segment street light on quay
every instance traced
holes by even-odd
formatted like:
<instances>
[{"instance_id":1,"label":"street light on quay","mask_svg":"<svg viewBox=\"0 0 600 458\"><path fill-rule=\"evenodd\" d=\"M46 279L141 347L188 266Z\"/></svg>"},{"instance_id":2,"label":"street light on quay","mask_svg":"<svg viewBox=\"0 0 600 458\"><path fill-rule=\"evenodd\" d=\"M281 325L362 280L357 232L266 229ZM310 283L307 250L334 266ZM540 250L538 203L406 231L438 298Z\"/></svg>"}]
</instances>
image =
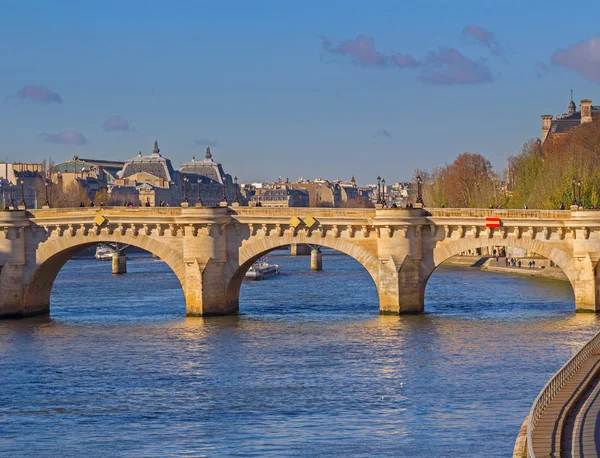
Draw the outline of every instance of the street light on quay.
<instances>
[{"instance_id":1,"label":"street light on quay","mask_svg":"<svg viewBox=\"0 0 600 458\"><path fill-rule=\"evenodd\" d=\"M239 203L238 190L238 179L236 175L234 178L234 201L235 203Z\"/></svg>"},{"instance_id":2,"label":"street light on quay","mask_svg":"<svg viewBox=\"0 0 600 458\"><path fill-rule=\"evenodd\" d=\"M381 187L380 189L381 183L381 178L379 175L377 178L377 204L381 204Z\"/></svg>"},{"instance_id":3,"label":"street light on quay","mask_svg":"<svg viewBox=\"0 0 600 458\"><path fill-rule=\"evenodd\" d=\"M388 206L386 205L385 194L385 179L382 179L382 199L381 204L384 206Z\"/></svg>"},{"instance_id":4,"label":"street light on quay","mask_svg":"<svg viewBox=\"0 0 600 458\"><path fill-rule=\"evenodd\" d=\"M575 176L572 180L572 194L573 196L571 205L577 205L576 188L576 180Z\"/></svg>"},{"instance_id":5,"label":"street light on quay","mask_svg":"<svg viewBox=\"0 0 600 458\"><path fill-rule=\"evenodd\" d=\"M578 185L578 204L581 208L582 205L581 194L581 184L582 186L581 180L578 180L577 187Z\"/></svg>"}]
</instances>

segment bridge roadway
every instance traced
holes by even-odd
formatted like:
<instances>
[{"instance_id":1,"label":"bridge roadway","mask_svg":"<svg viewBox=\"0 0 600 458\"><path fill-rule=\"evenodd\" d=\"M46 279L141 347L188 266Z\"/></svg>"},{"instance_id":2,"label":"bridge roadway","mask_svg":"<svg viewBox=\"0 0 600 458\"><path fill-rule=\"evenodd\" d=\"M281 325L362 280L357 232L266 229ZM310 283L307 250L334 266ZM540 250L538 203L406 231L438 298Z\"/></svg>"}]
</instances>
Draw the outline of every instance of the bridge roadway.
<instances>
[{"instance_id":1,"label":"bridge roadway","mask_svg":"<svg viewBox=\"0 0 600 458\"><path fill-rule=\"evenodd\" d=\"M435 268L452 256L471 249L486 247L516 247L538 254L551 260L564 271L573 286L576 310L595 312L600 309L598 272L597 265L600 258L600 211L569 211L460 209L420 209L255 208L233 206L222 208L205 207L135 208L115 207L37 210L0 212L0 317L20 317L49 313L52 284L63 264L81 248L102 242L121 243L136 246L155 254L168 264L181 282L186 302L186 313L191 316L236 314L239 308L239 292L244 273L255 260L277 247L293 244L307 244L329 247L347 254L362 264L372 277L378 292L381 312L395 314L423 312L426 282ZM501 218L501 228L486 228L486 217Z\"/></svg>"}]
</instances>

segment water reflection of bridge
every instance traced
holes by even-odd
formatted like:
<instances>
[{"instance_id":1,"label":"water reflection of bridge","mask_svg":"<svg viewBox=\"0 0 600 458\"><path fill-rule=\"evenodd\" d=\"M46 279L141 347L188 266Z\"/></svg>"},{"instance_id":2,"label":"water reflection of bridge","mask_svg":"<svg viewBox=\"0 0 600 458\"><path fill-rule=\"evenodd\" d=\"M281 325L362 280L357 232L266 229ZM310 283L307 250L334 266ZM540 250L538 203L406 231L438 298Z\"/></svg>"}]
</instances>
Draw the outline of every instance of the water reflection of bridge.
<instances>
[{"instance_id":1,"label":"water reflection of bridge","mask_svg":"<svg viewBox=\"0 0 600 458\"><path fill-rule=\"evenodd\" d=\"M239 290L246 270L257 259L274 249L285 245L300 244L329 247L349 255L362 264L369 273L377 287L381 313L417 313L423 310L425 286L429 277L438 265L456 254L485 247L515 247L546 257L562 269L573 286L577 310L596 312L600 307L597 266L600 255L600 213L580 211L498 210L471 209L356 209L233 207L224 208L130 208L116 207L0 212L0 316L23 316L47 313L52 285L59 270L72 255L83 247L99 243L121 243L142 248L163 259L176 274L183 288L188 315L218 315L236 313L239 306ZM500 227L487 227L485 220L490 217L500 218Z\"/></svg>"}]
</instances>

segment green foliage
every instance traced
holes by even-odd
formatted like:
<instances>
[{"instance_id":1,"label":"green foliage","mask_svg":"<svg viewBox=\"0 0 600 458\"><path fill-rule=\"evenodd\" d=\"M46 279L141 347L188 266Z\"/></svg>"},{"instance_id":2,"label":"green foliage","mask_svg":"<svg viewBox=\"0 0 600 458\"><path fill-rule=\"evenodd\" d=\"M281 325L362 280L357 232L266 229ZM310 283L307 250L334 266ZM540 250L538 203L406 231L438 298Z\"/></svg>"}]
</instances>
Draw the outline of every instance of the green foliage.
<instances>
[{"instance_id":1,"label":"green foliage","mask_svg":"<svg viewBox=\"0 0 600 458\"><path fill-rule=\"evenodd\" d=\"M550 209L557 209L563 204L568 208L574 198L581 201L584 208L600 205L600 128L600 119L573 129L563 137L552 138L544 144L543 151L540 144L531 140L525 144L519 154L509 159L508 185L512 195L507 205L512 208L522 208L525 203L529 208ZM575 193L573 189L573 179L575 179ZM581 189L579 193L579 182L581 182Z\"/></svg>"}]
</instances>

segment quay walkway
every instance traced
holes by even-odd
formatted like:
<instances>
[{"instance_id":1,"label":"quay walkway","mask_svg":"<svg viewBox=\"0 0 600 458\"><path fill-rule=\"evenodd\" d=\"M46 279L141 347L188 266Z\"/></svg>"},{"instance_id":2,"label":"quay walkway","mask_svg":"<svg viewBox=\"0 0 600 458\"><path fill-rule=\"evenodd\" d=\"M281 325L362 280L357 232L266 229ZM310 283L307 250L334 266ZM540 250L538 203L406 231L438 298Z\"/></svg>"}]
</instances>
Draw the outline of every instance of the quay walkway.
<instances>
[{"instance_id":1,"label":"quay walkway","mask_svg":"<svg viewBox=\"0 0 600 458\"><path fill-rule=\"evenodd\" d=\"M515 450L514 457L595 457L600 455L600 331L572 357L550 380L542 390L533 404L527 420L527 433L526 446Z\"/></svg>"}]
</instances>

